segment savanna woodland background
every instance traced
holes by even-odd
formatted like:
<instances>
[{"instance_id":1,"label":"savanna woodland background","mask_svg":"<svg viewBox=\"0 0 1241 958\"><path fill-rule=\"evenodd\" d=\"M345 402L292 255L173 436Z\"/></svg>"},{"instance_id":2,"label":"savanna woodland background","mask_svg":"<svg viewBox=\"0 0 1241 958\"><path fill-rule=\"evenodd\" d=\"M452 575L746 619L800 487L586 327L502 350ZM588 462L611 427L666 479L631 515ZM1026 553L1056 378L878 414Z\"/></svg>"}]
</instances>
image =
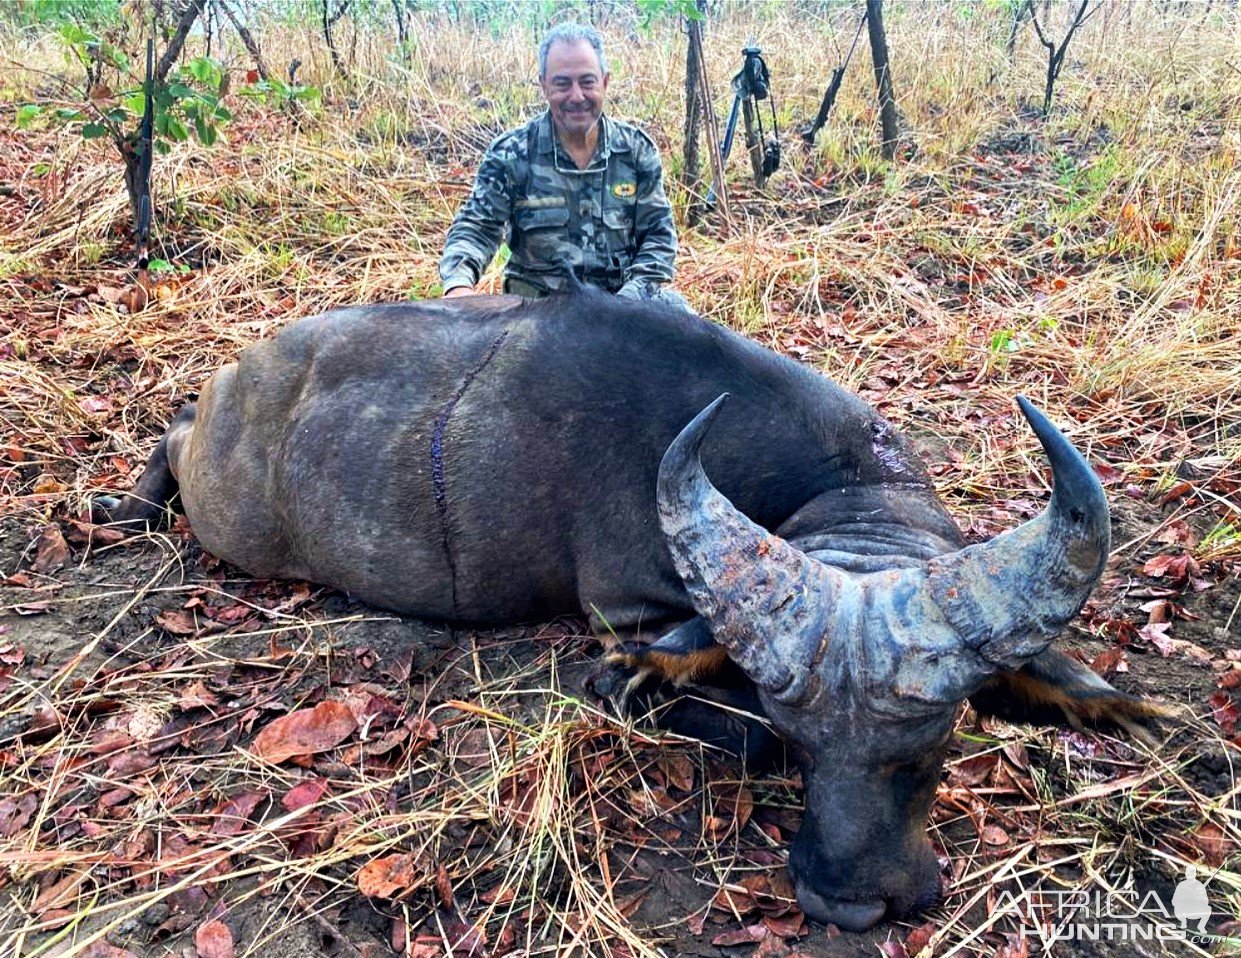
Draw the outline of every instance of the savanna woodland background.
<instances>
[{"instance_id":1,"label":"savanna woodland background","mask_svg":"<svg viewBox=\"0 0 1241 958\"><path fill-rule=\"evenodd\" d=\"M862 4L824 0L687 3L665 0L506 3L499 0L160 0L8 1L0 9L0 956L461 955L1039 955L1053 936L1053 914L1005 906L1005 896L1043 889L1170 895L1188 862L1208 881L1216 934L1233 935L1241 904L1237 764L1241 699L1241 204L1241 17L1236 2L885 2L893 106L886 138ZM503 632L452 632L377 612L310 584L252 580L199 550L185 525L128 541L83 521L90 495L129 488L167 420L222 362L292 320L341 304L436 295L440 241L488 141L539 108L533 47L550 22L591 19L610 41L613 113L641 124L661 147L683 241L677 285L699 311L852 387L915 437L947 502L971 537L984 538L1037 512L1047 492L1042 458L1011 402L1022 391L1045 407L1095 463L1113 503L1116 547L1106 578L1065 642L1120 687L1157 696L1179 711L1151 744L962 719L931 823L950 895L920 921L853 936L804 922L781 866L801 808L797 777L746 778L735 760L619 719L585 687L602 654L579 620ZM739 144L715 211L701 210L715 137L704 124L691 162L685 156L687 24L700 31L711 111L723 121L745 41L753 35L768 61L784 161L761 189ZM1057 945L1054 954L1225 954L1236 939ZM143 215L140 131L147 38L155 39L149 217ZM836 68L846 64L837 99L812 146L802 140ZM149 219L149 272L135 270L135 223ZM1049 56L1061 67L1048 101Z\"/></svg>"}]
</instances>

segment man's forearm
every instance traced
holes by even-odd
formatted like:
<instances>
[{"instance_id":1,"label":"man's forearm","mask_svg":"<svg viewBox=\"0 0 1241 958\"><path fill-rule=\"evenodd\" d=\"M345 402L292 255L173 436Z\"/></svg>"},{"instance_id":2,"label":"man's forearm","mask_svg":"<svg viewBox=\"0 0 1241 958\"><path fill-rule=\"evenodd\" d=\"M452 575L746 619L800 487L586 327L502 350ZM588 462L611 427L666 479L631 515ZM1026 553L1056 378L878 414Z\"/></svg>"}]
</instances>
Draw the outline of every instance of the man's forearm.
<instances>
[{"instance_id":1,"label":"man's forearm","mask_svg":"<svg viewBox=\"0 0 1241 958\"><path fill-rule=\"evenodd\" d=\"M456 216L447 234L444 251L439 264L439 274L445 290L476 284L490 263L499 247L509 220L510 204L506 171L502 163L490 155L484 157L469 197Z\"/></svg>"},{"instance_id":2,"label":"man's forearm","mask_svg":"<svg viewBox=\"0 0 1241 958\"><path fill-rule=\"evenodd\" d=\"M498 247L498 242L493 246L487 242L487 238L463 223L459 217L449 231L444 251L439 263L438 271L445 291L460 287L476 285Z\"/></svg>"},{"instance_id":3,"label":"man's forearm","mask_svg":"<svg viewBox=\"0 0 1241 958\"><path fill-rule=\"evenodd\" d=\"M669 283L673 279L677 244L671 208L662 185L662 170L658 156L652 145L648 150L644 150L637 160L638 172L637 195L634 222L635 255L624 275L625 282Z\"/></svg>"},{"instance_id":4,"label":"man's forearm","mask_svg":"<svg viewBox=\"0 0 1241 958\"><path fill-rule=\"evenodd\" d=\"M671 219L671 211L667 210L666 217L651 224L639 237L638 251L624 275L625 283L638 281L665 284L673 280L677 242Z\"/></svg>"}]
</instances>

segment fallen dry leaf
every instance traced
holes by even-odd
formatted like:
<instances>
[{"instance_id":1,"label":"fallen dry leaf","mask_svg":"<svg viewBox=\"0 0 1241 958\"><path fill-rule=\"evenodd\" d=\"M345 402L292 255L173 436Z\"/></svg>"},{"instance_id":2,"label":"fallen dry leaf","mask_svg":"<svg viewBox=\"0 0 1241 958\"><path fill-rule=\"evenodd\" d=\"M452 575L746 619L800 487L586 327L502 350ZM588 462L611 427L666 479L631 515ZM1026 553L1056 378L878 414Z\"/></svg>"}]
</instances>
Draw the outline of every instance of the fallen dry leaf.
<instances>
[{"instance_id":1,"label":"fallen dry leaf","mask_svg":"<svg viewBox=\"0 0 1241 958\"><path fill-rule=\"evenodd\" d=\"M1213 720L1219 725L1226 735L1233 735L1241 718L1241 711L1237 704L1227 692L1215 692L1208 699L1208 703L1211 707Z\"/></svg>"},{"instance_id":2,"label":"fallen dry leaf","mask_svg":"<svg viewBox=\"0 0 1241 958\"><path fill-rule=\"evenodd\" d=\"M1190 576L1198 573L1199 569L1197 561L1190 555L1180 555L1162 554L1153 557L1145 562L1142 568L1143 573L1154 578L1168 577L1177 582L1185 580Z\"/></svg>"},{"instance_id":3,"label":"fallen dry leaf","mask_svg":"<svg viewBox=\"0 0 1241 958\"><path fill-rule=\"evenodd\" d=\"M95 396L88 396L79 400L77 405L81 411L89 415L101 416L110 413L113 408L111 401L105 397Z\"/></svg>"},{"instance_id":4,"label":"fallen dry leaf","mask_svg":"<svg viewBox=\"0 0 1241 958\"><path fill-rule=\"evenodd\" d=\"M979 786L988 780L998 765L1000 757L997 752L989 752L966 757L951 763L948 769L948 781L955 786Z\"/></svg>"},{"instance_id":5,"label":"fallen dry leaf","mask_svg":"<svg viewBox=\"0 0 1241 958\"><path fill-rule=\"evenodd\" d=\"M31 791L18 798L6 798L0 801L0 837L8 838L14 835L27 825L39 804L37 796Z\"/></svg>"},{"instance_id":6,"label":"fallen dry leaf","mask_svg":"<svg viewBox=\"0 0 1241 958\"><path fill-rule=\"evenodd\" d=\"M105 941L98 941L91 944L85 951L81 953L80 958L138 958L134 953L126 949L114 946Z\"/></svg>"},{"instance_id":7,"label":"fallen dry leaf","mask_svg":"<svg viewBox=\"0 0 1241 958\"><path fill-rule=\"evenodd\" d=\"M746 888L730 887L722 887L714 897L711 903L711 907L740 917L757 910L759 906L754 898Z\"/></svg>"},{"instance_id":8,"label":"fallen dry leaf","mask_svg":"<svg viewBox=\"0 0 1241 958\"><path fill-rule=\"evenodd\" d=\"M248 819L256 807L268 797L268 792L260 790L250 790L228 798L216 808L212 814L214 819L211 829L212 834L226 836L238 835L248 824Z\"/></svg>"},{"instance_id":9,"label":"fallen dry leaf","mask_svg":"<svg viewBox=\"0 0 1241 958\"><path fill-rule=\"evenodd\" d=\"M480 958L485 952L487 936L484 930L475 925L468 925L460 920L444 924L443 931L449 945L448 953L456 958Z\"/></svg>"},{"instance_id":10,"label":"fallen dry leaf","mask_svg":"<svg viewBox=\"0 0 1241 958\"><path fill-rule=\"evenodd\" d=\"M1029 958L1029 940L1025 935L1005 934L1005 943L996 951L996 958Z\"/></svg>"},{"instance_id":11,"label":"fallen dry leaf","mask_svg":"<svg viewBox=\"0 0 1241 958\"><path fill-rule=\"evenodd\" d=\"M694 785L694 765L689 756L683 753L670 752L661 755L657 761L658 768L664 773L668 785L688 793L693 791Z\"/></svg>"},{"instance_id":12,"label":"fallen dry leaf","mask_svg":"<svg viewBox=\"0 0 1241 958\"><path fill-rule=\"evenodd\" d=\"M330 782L325 778L318 777L301 782L292 788L281 800L282 807L291 812L312 805L321 799L330 789Z\"/></svg>"},{"instance_id":13,"label":"fallen dry leaf","mask_svg":"<svg viewBox=\"0 0 1241 958\"><path fill-rule=\"evenodd\" d=\"M76 544L94 546L105 546L114 545L125 540L126 534L119 529L77 520L69 520L69 539Z\"/></svg>"},{"instance_id":14,"label":"fallen dry leaf","mask_svg":"<svg viewBox=\"0 0 1241 958\"><path fill-rule=\"evenodd\" d=\"M187 637L196 634L199 630L192 616L185 612L179 610L165 609L155 615L155 624L171 635L178 637Z\"/></svg>"},{"instance_id":15,"label":"fallen dry leaf","mask_svg":"<svg viewBox=\"0 0 1241 958\"><path fill-rule=\"evenodd\" d=\"M441 862L436 869L434 884L441 906L446 909L452 909L454 902L454 889L446 867Z\"/></svg>"},{"instance_id":16,"label":"fallen dry leaf","mask_svg":"<svg viewBox=\"0 0 1241 958\"><path fill-rule=\"evenodd\" d=\"M647 886L630 895L617 900L617 909L624 918L632 918L648 896L651 888Z\"/></svg>"},{"instance_id":17,"label":"fallen dry leaf","mask_svg":"<svg viewBox=\"0 0 1241 958\"><path fill-rule=\"evenodd\" d=\"M1124 478L1124 472L1120 469L1107 463L1101 462L1092 462L1091 465L1093 470L1100 480L1103 485L1107 486L1115 484Z\"/></svg>"},{"instance_id":18,"label":"fallen dry leaf","mask_svg":"<svg viewBox=\"0 0 1241 958\"><path fill-rule=\"evenodd\" d=\"M1155 536L1155 540L1166 544L1182 546L1187 549L1193 549L1196 544L1196 538L1187 523L1181 519L1173 519L1166 523Z\"/></svg>"},{"instance_id":19,"label":"fallen dry leaf","mask_svg":"<svg viewBox=\"0 0 1241 958\"><path fill-rule=\"evenodd\" d=\"M1089 664L1092 671L1103 677L1107 677L1115 673L1127 672L1129 668L1123 649L1114 646L1105 650L1095 657Z\"/></svg>"},{"instance_id":20,"label":"fallen dry leaf","mask_svg":"<svg viewBox=\"0 0 1241 958\"><path fill-rule=\"evenodd\" d=\"M1172 603L1166 599L1156 599L1139 606L1142 610L1148 613L1148 624L1159 624L1171 622L1173 615Z\"/></svg>"},{"instance_id":21,"label":"fallen dry leaf","mask_svg":"<svg viewBox=\"0 0 1241 958\"><path fill-rule=\"evenodd\" d=\"M1213 660L1211 653L1194 643L1188 641L1170 637L1167 633L1171 626L1170 622L1143 627L1139 633L1141 637L1147 639L1159 652L1164 657L1169 657L1179 652L1200 664L1209 666Z\"/></svg>"},{"instance_id":22,"label":"fallen dry leaf","mask_svg":"<svg viewBox=\"0 0 1241 958\"><path fill-rule=\"evenodd\" d=\"M83 870L71 872L43 890L31 907L34 912L41 915L47 911L67 907L76 900L78 887L86 880L88 872Z\"/></svg>"},{"instance_id":23,"label":"fallen dry leaf","mask_svg":"<svg viewBox=\"0 0 1241 958\"><path fill-rule=\"evenodd\" d=\"M443 947L439 937L431 935L418 935L414 941L408 958L439 958L443 953Z\"/></svg>"},{"instance_id":24,"label":"fallen dry leaf","mask_svg":"<svg viewBox=\"0 0 1241 958\"><path fill-rule=\"evenodd\" d=\"M211 920L206 922L198 928L195 934L195 945L199 958L234 958L235 950L232 934L224 923L218 920Z\"/></svg>"},{"instance_id":25,"label":"fallen dry leaf","mask_svg":"<svg viewBox=\"0 0 1241 958\"><path fill-rule=\"evenodd\" d=\"M276 719L261 730L254 740L252 750L259 757L273 764L278 764L293 757L327 751L344 741L357 726L352 713L342 702L325 701L310 709L299 710Z\"/></svg>"},{"instance_id":26,"label":"fallen dry leaf","mask_svg":"<svg viewBox=\"0 0 1241 958\"><path fill-rule=\"evenodd\" d=\"M938 929L938 925L934 922L927 922L913 929L906 938L904 943L906 950L910 956L916 956L929 945L933 936Z\"/></svg>"},{"instance_id":27,"label":"fallen dry leaf","mask_svg":"<svg viewBox=\"0 0 1241 958\"><path fill-rule=\"evenodd\" d=\"M1220 827L1210 822L1205 822L1191 833L1190 839L1203 853L1205 863L1213 869L1221 868L1229 857L1236 849L1235 843L1229 839Z\"/></svg>"},{"instance_id":28,"label":"fallen dry leaf","mask_svg":"<svg viewBox=\"0 0 1241 958\"><path fill-rule=\"evenodd\" d=\"M753 811L753 796L749 789L744 786L725 786L719 790L715 807L715 814L704 815L703 824L704 833L715 839L719 839L734 831L739 833L744 829L750 818Z\"/></svg>"},{"instance_id":29,"label":"fallen dry leaf","mask_svg":"<svg viewBox=\"0 0 1241 958\"><path fill-rule=\"evenodd\" d=\"M380 898L397 898L423 885L430 875L419 857L412 854L395 854L372 860L359 870L355 880L359 890L365 897Z\"/></svg>"},{"instance_id":30,"label":"fallen dry leaf","mask_svg":"<svg viewBox=\"0 0 1241 958\"><path fill-rule=\"evenodd\" d=\"M67 488L64 483L60 482L52 476L44 474L36 480L32 491L37 495L46 495L64 492Z\"/></svg>"},{"instance_id":31,"label":"fallen dry leaf","mask_svg":"<svg viewBox=\"0 0 1241 958\"><path fill-rule=\"evenodd\" d=\"M769 935L768 929L762 924L758 924L724 932L714 937L711 941L712 945L724 947L752 944L761 941Z\"/></svg>"},{"instance_id":32,"label":"fallen dry leaf","mask_svg":"<svg viewBox=\"0 0 1241 958\"><path fill-rule=\"evenodd\" d=\"M55 525L48 525L41 532L37 548L36 557L32 565L33 570L45 575L61 568L67 563L70 556L70 551L67 543L59 527Z\"/></svg>"},{"instance_id":33,"label":"fallen dry leaf","mask_svg":"<svg viewBox=\"0 0 1241 958\"><path fill-rule=\"evenodd\" d=\"M762 923L773 935L783 939L796 937L802 934L805 922L803 914L799 911L792 911L786 914L777 916L767 915L763 917Z\"/></svg>"},{"instance_id":34,"label":"fallen dry leaf","mask_svg":"<svg viewBox=\"0 0 1241 958\"><path fill-rule=\"evenodd\" d=\"M796 958L793 951L778 934L772 933L767 936L759 943L758 947L753 953L751 958Z\"/></svg>"}]
</instances>

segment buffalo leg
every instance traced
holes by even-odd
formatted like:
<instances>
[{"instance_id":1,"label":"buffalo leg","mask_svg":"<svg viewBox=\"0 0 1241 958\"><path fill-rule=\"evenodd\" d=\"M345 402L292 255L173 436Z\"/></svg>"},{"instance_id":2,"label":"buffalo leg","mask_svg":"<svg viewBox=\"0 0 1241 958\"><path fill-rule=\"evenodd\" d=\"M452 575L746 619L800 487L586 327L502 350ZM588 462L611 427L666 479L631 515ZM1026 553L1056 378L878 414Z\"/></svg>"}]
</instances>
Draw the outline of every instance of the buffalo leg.
<instances>
[{"instance_id":1,"label":"buffalo leg","mask_svg":"<svg viewBox=\"0 0 1241 958\"><path fill-rule=\"evenodd\" d=\"M94 522L113 524L137 532L157 527L169 504L178 492L178 483L171 470L168 455L169 438L177 428L192 426L196 411L194 404L189 404L181 409L161 438L149 460L135 489L121 501L110 497L98 497L92 505L92 518Z\"/></svg>"},{"instance_id":2,"label":"buffalo leg","mask_svg":"<svg viewBox=\"0 0 1241 958\"><path fill-rule=\"evenodd\" d=\"M690 684L705 684L720 687L735 687L745 681L741 673L728 657L723 647L716 643L708 625L702 617L697 616L679 625L650 645L627 641L608 657L613 667L633 672L630 684L632 689L651 677L678 686Z\"/></svg>"},{"instance_id":3,"label":"buffalo leg","mask_svg":"<svg viewBox=\"0 0 1241 958\"><path fill-rule=\"evenodd\" d=\"M698 740L711 747L739 756L753 775L789 765L789 757L783 742L770 725L753 684L735 688L717 688L705 686L674 688L663 682L653 687L649 682L632 696L627 705L628 713L637 718L647 718L659 727L681 736Z\"/></svg>"},{"instance_id":4,"label":"buffalo leg","mask_svg":"<svg viewBox=\"0 0 1241 958\"><path fill-rule=\"evenodd\" d=\"M705 620L697 616L677 626L649 646L629 641L608 656L611 674L595 683L596 692L614 697L622 709L633 717L647 716L660 727L741 756L751 771L764 771L788 759L782 742L769 726L753 685L715 641Z\"/></svg>"},{"instance_id":5,"label":"buffalo leg","mask_svg":"<svg viewBox=\"0 0 1241 958\"><path fill-rule=\"evenodd\" d=\"M1018 723L1064 725L1077 729L1088 728L1104 730L1121 729L1139 738L1149 738L1146 728L1157 720L1172 715L1169 709L1156 703L1117 690L1076 659L1054 648L1049 648L1016 671L999 673L970 698L970 703L979 713Z\"/></svg>"}]
</instances>

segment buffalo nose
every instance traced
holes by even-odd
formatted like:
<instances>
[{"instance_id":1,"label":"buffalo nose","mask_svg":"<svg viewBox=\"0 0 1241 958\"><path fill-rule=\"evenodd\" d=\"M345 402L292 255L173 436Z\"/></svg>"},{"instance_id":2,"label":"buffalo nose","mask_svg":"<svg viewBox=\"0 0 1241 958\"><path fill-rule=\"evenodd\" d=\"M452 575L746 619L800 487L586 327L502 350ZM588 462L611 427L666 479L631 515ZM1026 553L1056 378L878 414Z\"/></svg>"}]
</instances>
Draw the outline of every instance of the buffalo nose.
<instances>
[{"instance_id":1,"label":"buffalo nose","mask_svg":"<svg viewBox=\"0 0 1241 958\"><path fill-rule=\"evenodd\" d=\"M880 922L887 911L887 903L880 899L853 901L826 897L801 885L797 890L798 900L804 912L813 920L826 924L830 923L848 932L862 932L870 929Z\"/></svg>"}]
</instances>

